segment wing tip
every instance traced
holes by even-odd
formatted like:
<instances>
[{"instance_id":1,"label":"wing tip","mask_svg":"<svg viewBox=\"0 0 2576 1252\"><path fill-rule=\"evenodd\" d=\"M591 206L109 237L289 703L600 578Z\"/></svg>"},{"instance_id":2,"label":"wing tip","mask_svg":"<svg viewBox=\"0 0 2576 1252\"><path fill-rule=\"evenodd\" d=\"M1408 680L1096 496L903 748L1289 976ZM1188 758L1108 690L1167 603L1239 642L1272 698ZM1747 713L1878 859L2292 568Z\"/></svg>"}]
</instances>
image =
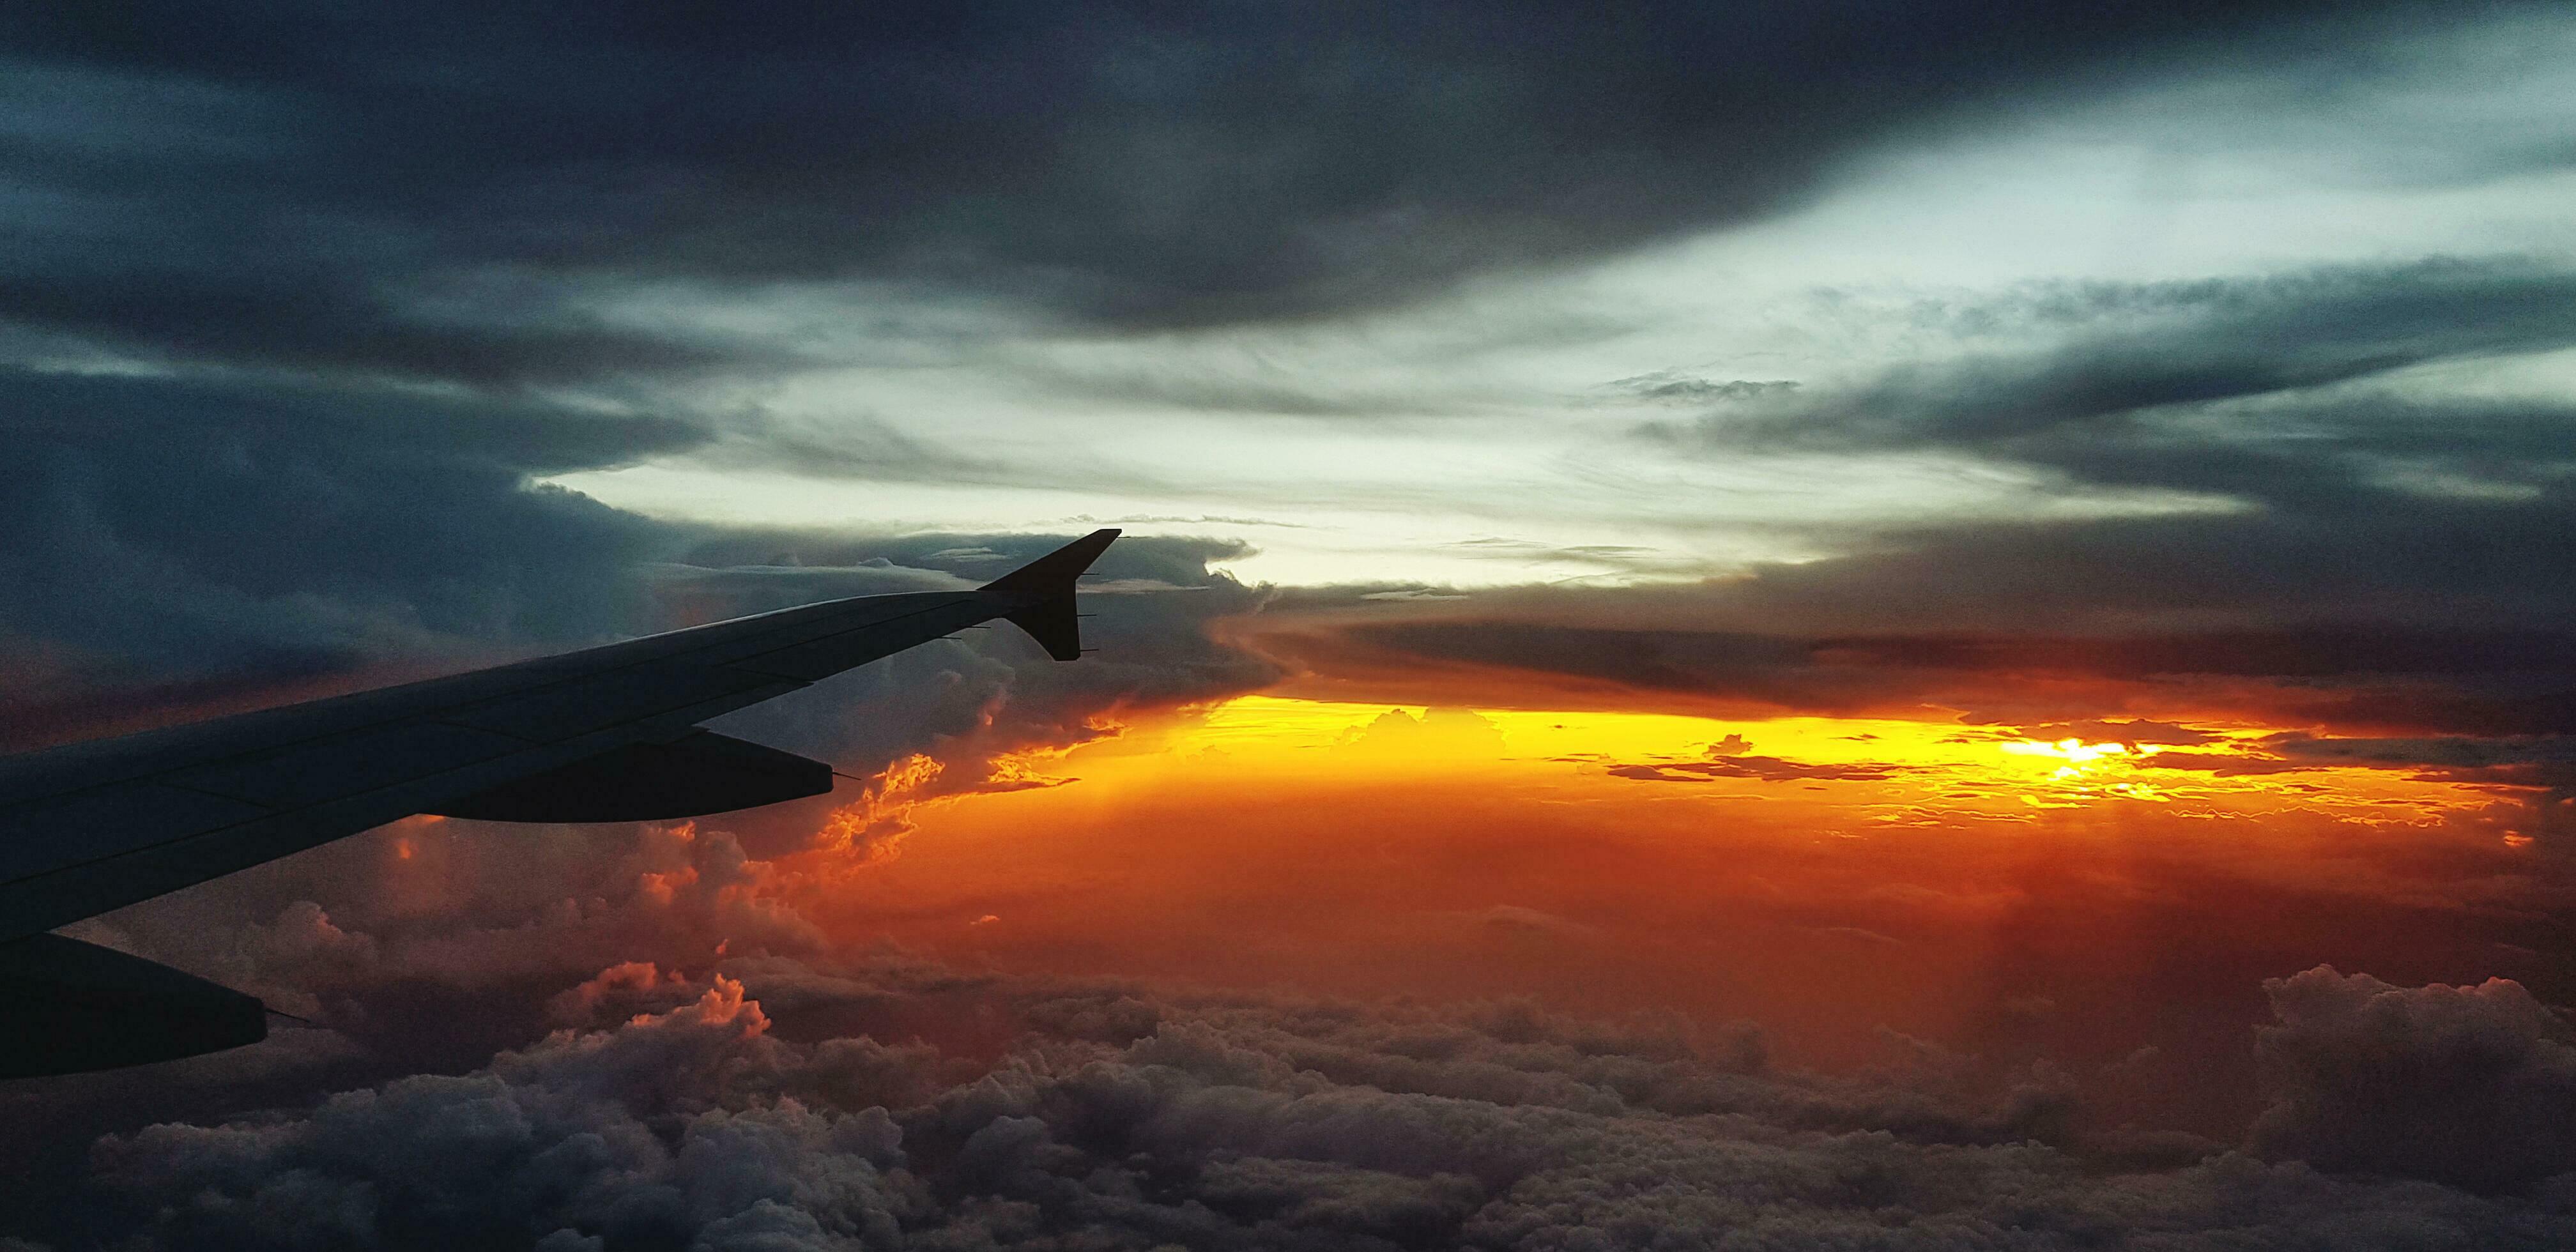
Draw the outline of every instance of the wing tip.
<instances>
[{"instance_id":1,"label":"wing tip","mask_svg":"<svg viewBox=\"0 0 2576 1252\"><path fill-rule=\"evenodd\" d=\"M1077 578L1122 534L1118 528L1103 528L1065 545L985 585L981 590L1028 597L1035 601L1003 615L1041 645L1057 661L1074 661L1083 654L1074 602Z\"/></svg>"},{"instance_id":2,"label":"wing tip","mask_svg":"<svg viewBox=\"0 0 2576 1252\"><path fill-rule=\"evenodd\" d=\"M1048 594L1070 594L1074 580L1090 566L1123 533L1117 528L1102 528L1071 542L983 586L985 591L1030 592Z\"/></svg>"}]
</instances>

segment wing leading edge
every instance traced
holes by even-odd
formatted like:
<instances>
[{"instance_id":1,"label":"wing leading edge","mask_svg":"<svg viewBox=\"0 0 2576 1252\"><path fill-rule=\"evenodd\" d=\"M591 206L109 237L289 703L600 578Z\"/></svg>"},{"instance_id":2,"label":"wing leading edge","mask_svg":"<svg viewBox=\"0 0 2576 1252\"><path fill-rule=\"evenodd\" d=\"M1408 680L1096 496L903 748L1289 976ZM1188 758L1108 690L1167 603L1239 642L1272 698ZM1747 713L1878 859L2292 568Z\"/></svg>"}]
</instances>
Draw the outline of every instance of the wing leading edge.
<instances>
[{"instance_id":1,"label":"wing leading edge","mask_svg":"<svg viewBox=\"0 0 2576 1252\"><path fill-rule=\"evenodd\" d=\"M422 812L530 821L688 816L828 790L828 767L701 730L697 723L996 617L1014 622L1061 661L1079 657L1075 581L1119 533L1102 529L974 591L855 596L450 677L0 759L0 949L50 929Z\"/></svg>"}]
</instances>

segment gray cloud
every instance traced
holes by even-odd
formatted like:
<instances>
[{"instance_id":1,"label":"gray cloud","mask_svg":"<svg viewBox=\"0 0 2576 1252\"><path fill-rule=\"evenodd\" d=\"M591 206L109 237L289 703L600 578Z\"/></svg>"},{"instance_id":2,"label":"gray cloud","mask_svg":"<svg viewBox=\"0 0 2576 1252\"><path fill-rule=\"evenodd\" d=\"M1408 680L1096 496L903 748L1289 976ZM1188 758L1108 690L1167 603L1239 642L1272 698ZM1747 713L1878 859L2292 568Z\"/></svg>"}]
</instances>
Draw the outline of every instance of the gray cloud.
<instances>
[{"instance_id":1,"label":"gray cloud","mask_svg":"<svg viewBox=\"0 0 2576 1252\"><path fill-rule=\"evenodd\" d=\"M696 440L687 424L656 417L614 418L529 402L461 402L123 378L73 378L12 373L0 382L17 403L5 421L14 438L0 517L9 534L0 628L25 641L51 643L126 681L166 681L253 670L289 674L393 658L451 657L477 643L581 643L641 624L643 607L625 568L677 548L668 530L564 491L531 488L528 475L542 470L620 462Z\"/></svg>"},{"instance_id":2,"label":"gray cloud","mask_svg":"<svg viewBox=\"0 0 2576 1252\"><path fill-rule=\"evenodd\" d=\"M2330 738L2294 733L2267 737L2264 748L2293 759L2389 765L2414 765L2433 769L2476 770L2521 766L2561 766L2576 764L2576 737L2563 736L2371 738Z\"/></svg>"},{"instance_id":3,"label":"gray cloud","mask_svg":"<svg viewBox=\"0 0 2576 1252\"><path fill-rule=\"evenodd\" d=\"M1610 387L1638 399L1672 405L1704 405L1778 400L1797 390L1799 383L1782 380L1762 381L1740 380L1714 381L1675 370L1662 370L1613 381Z\"/></svg>"},{"instance_id":4,"label":"gray cloud","mask_svg":"<svg viewBox=\"0 0 2576 1252\"><path fill-rule=\"evenodd\" d=\"M2576 412L2553 400L2516 401L2353 385L2429 364L2552 351L2576 343L2576 279L2552 262L2512 258L2469 261L2438 258L2397 266L2155 284L2056 284L1956 306L1928 305L1916 317L1968 340L1989 335L2051 341L2016 355L1973 354L1900 366L1858 383L1740 397L1689 425L1651 424L1648 431L1720 446L1949 449L2040 466L2094 485L2220 493L2281 510L2345 512L2475 486L2511 495L2551 495L2564 477Z\"/></svg>"},{"instance_id":5,"label":"gray cloud","mask_svg":"<svg viewBox=\"0 0 2576 1252\"><path fill-rule=\"evenodd\" d=\"M2280 1024L2259 1031L2260 1060L2268 1067L2275 1100L2253 1126L2252 1145L2272 1157L2304 1159L2322 1168L2424 1177L2482 1190L2522 1189L2576 1166L2576 1052L2566 1020L2537 1002L2519 983L2495 978L2479 986L2399 988L2359 973L2348 977L2324 966L2264 985Z\"/></svg>"},{"instance_id":6,"label":"gray cloud","mask_svg":"<svg viewBox=\"0 0 2576 1252\"><path fill-rule=\"evenodd\" d=\"M2350 64L2308 54L2326 12L2334 34L2385 33L2344 6L2260 5L1837 4L1824 9L1638 8L1618 22L1577 21L1548 6L1226 11L1187 24L1135 5L938 16L867 13L637 18L613 10L446 14L355 22L287 6L252 20L210 10L78 22L27 15L1 35L23 74L12 139L26 194L12 203L35 246L14 252L5 315L25 325L164 353L489 382L682 369L745 351L606 322L582 306L586 285L625 277L745 284L861 278L1007 298L1110 322L1169 324L1303 315L1403 299L1474 273L1581 258L1791 205L1843 158L1938 114L2268 50L2287 77L2349 78Z\"/></svg>"},{"instance_id":7,"label":"gray cloud","mask_svg":"<svg viewBox=\"0 0 2576 1252\"><path fill-rule=\"evenodd\" d=\"M2343 735L2553 736L2571 733L2565 692L2576 688L2561 636L2441 636L2388 628L2280 629L2217 633L2142 630L2081 635L2016 631L2007 622L1935 635L1753 633L1665 624L1730 615L1744 603L1722 588L1703 596L1638 596L1597 589L1579 597L1370 600L1390 611L1474 613L1450 618L1304 621L1290 615L1236 626L1233 637L1309 672L1330 672L1346 683L1461 682L1478 670L1516 671L1593 686L1730 714L1921 715L1931 709L1975 723L2076 727L2108 704L2155 710L2181 697L2274 724L2317 725ZM2515 753L2509 741L2496 764L2549 765ZM1629 619L1593 626L1585 618Z\"/></svg>"},{"instance_id":8,"label":"gray cloud","mask_svg":"<svg viewBox=\"0 0 2576 1252\"><path fill-rule=\"evenodd\" d=\"M757 414L694 413L663 383L826 358L800 333L739 335L658 307L819 284L887 341L1297 320L1420 298L1479 274L1567 263L1794 207L1846 160L1964 111L2122 85L2214 58L2349 81L2347 5L1846 5L1799 9L1229 11L1185 24L1140 7L681 19L582 9L361 19L299 8L0 18L0 142L13 160L0 329L10 466L0 472L0 626L13 660L0 736L16 745L829 595L969 583L1050 543L1032 535L877 536L664 525L531 482L666 455L887 481L1024 483L1015 469L882 427L794 431ZM813 840L824 801L709 830L388 831L118 916L92 932L308 1008L322 1027L165 1074L7 1093L15 1123L61 1128L8 1197L88 1177L49 1239L193 1246L410 1240L548 1246L1616 1246L1722 1235L1740 1246L2176 1243L2557 1246L2567 1243L2562 1036L2511 991L2410 991L2310 974L2275 987L2278 1102L2245 1156L2116 1144L2081 1118L2082 1083L2035 1067L2000 1080L1924 1050L1901 1072L1836 1081L1770 1069L1755 1035L1572 1024L1523 1008L1403 1010L1050 985L832 964L809 923L760 894L765 859ZM1691 444L1967 452L2080 484L2221 493L2237 515L1915 529L1835 541L1845 555L1684 589L1416 591L1308 655L1406 672L1465 662L1809 712L1941 703L2014 724L2099 716L2101 683L2183 687L2343 732L2274 748L2525 786L2559 768L2570 708L2571 509L2564 405L2416 392L2403 370L2566 347L2574 287L2555 265L2495 260L2149 286L2053 286L1915 311L1920 328L1981 346L1845 387L1650 374L1613 384L1636 402L1722 406ZM1108 734L1100 717L1249 690L1279 670L1203 631L1271 600L1206 570L1224 546L1130 539L1102 567L1123 586L1206 590L1101 598L1085 665L1044 663L1005 628L922 649L731 725L864 774L915 750L949 763L938 787L985 787L998 753ZM976 1002L1028 1027L1000 1062L772 1024L708 976L720 962L775 1014ZM1095 395L1225 410L1339 415L1403 395L1109 370L1073 376ZM2392 1072L2459 1094L2500 1073L2524 1107L2387 1099ZM2318 1173L2324 1167L2534 1192L2530 1202ZM1780 768L1739 754L1647 768L1689 777ZM1613 544L1556 554L1654 574L1654 554Z\"/></svg>"},{"instance_id":9,"label":"gray cloud","mask_svg":"<svg viewBox=\"0 0 2576 1252\"><path fill-rule=\"evenodd\" d=\"M2416 1182L2331 1177L2299 1159L2297 1117L2273 1117L2257 1135L2267 1161L2205 1145L2176 1165L2103 1171L2057 1126L2072 1092L2046 1072L1978 1091L1936 1049L1900 1068L1843 1080L1773 1070L1730 1042L1554 1017L1512 1003L1450 1010L1153 993L1131 988L985 980L974 995L1027 1032L1000 1061L964 1067L924 1045L895 1048L855 1035L798 1040L760 1001L770 978L795 1002L820 971L772 964L703 979L603 975L645 997L597 1005L603 1014L647 1013L606 1029L566 1029L459 1076L420 1075L331 1096L297 1113L207 1125L163 1124L103 1138L90 1159L96 1193L147 1246L220 1246L305 1233L372 1247L420 1240L710 1247L765 1231L769 1246L1210 1248L1674 1246L1676 1239L1793 1247L1855 1242L1890 1248L2043 1246L2122 1233L2253 1248L2337 1245L2542 1247L2574 1234L2559 1208ZM2320 970L2273 986L2283 1020L2262 1046L2305 1060L2275 1110L2316 1107L2318 1086L2387 1049L2299 993L2347 981ZM2506 1010L2477 1039L2531 1039L2544 1028L2512 984L2405 992L2357 978L2365 999L2494 1001ZM919 969L851 967L821 980L869 1002L940 995ZM2317 1151L2354 1141L2396 1143L2417 1124L2375 1103L2330 1109L2357 1122ZM2517 1182L2572 1164L2559 1143L2519 1159Z\"/></svg>"},{"instance_id":10,"label":"gray cloud","mask_svg":"<svg viewBox=\"0 0 2576 1252\"><path fill-rule=\"evenodd\" d=\"M2404 737L2331 737L2289 733L2267 737L2261 747L2289 761L2322 764L2355 764L2411 770L2421 777L2457 782L2530 790L2534 795L2528 834L2559 836L2576 830L2576 736L2553 734Z\"/></svg>"}]
</instances>

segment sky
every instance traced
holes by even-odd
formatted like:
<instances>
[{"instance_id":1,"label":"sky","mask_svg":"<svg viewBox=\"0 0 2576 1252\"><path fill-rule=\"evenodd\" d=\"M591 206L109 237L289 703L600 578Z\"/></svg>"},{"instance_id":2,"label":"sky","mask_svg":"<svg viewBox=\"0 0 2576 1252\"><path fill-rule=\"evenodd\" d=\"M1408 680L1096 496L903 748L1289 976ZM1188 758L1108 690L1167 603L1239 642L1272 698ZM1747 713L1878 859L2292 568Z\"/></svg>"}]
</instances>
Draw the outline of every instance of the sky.
<instances>
[{"instance_id":1,"label":"sky","mask_svg":"<svg viewBox=\"0 0 2576 1252\"><path fill-rule=\"evenodd\" d=\"M286 1014L263 1045L144 1069L0 1086L0 1247L1029 1248L2567 1247L2576 1230L2576 96L2576 16L2542 3L2027 3L784 6L765 10L419 5L383 12L295 3L39 7L0 22L0 750L19 751L440 674L838 595L969 587L1100 525L1125 530L1085 587L1091 657L1059 665L1004 628L934 643L717 723L852 775L832 796L682 823L534 827L416 818L67 929L257 994Z\"/></svg>"}]
</instances>

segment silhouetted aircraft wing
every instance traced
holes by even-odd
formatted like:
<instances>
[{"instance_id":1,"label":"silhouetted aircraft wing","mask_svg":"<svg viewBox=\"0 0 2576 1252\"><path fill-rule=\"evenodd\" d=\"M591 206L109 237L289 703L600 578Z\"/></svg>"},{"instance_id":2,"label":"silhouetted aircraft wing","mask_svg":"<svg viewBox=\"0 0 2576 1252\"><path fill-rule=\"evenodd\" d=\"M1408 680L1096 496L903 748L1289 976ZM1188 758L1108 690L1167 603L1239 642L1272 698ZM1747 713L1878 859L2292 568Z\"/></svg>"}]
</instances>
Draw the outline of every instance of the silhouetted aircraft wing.
<instances>
[{"instance_id":1,"label":"silhouetted aircraft wing","mask_svg":"<svg viewBox=\"0 0 2576 1252\"><path fill-rule=\"evenodd\" d=\"M486 819L566 822L668 819L748 807L829 791L829 766L699 729L697 723L997 617L1015 622L1061 661L1081 655L1073 599L1076 579L1119 534L1102 529L974 591L855 596L433 680L0 759L0 997L15 989L58 996L92 988L99 1012L73 1015L94 1024L181 1000L166 981L179 972L41 932L421 812ZM64 1071L41 1057L23 1057L15 1021L0 1037L0 1075Z\"/></svg>"}]
</instances>

